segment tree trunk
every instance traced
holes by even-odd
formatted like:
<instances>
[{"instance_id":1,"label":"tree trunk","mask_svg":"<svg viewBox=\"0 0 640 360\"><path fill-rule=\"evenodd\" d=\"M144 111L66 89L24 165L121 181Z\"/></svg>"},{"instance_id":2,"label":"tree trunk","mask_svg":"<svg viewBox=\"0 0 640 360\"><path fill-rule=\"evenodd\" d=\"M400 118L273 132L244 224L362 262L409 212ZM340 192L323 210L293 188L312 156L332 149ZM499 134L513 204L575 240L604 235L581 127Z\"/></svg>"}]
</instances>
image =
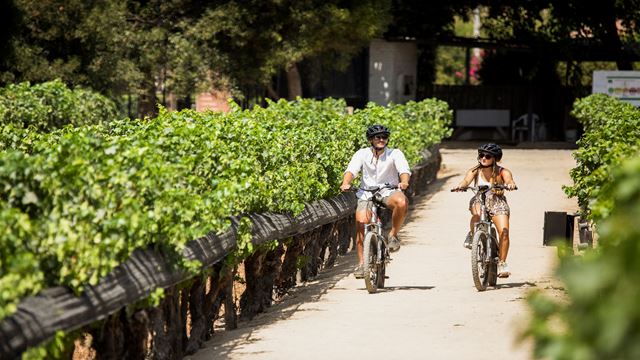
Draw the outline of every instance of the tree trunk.
<instances>
[{"instance_id":1,"label":"tree trunk","mask_svg":"<svg viewBox=\"0 0 640 360\"><path fill-rule=\"evenodd\" d=\"M287 67L286 72L287 76L288 92L288 100L294 100L298 97L302 97L302 91L301 78L296 63Z\"/></svg>"},{"instance_id":2,"label":"tree trunk","mask_svg":"<svg viewBox=\"0 0 640 360\"><path fill-rule=\"evenodd\" d=\"M186 343L187 344L185 352L187 354L192 354L196 352L206 340L206 333L208 325L206 321L207 320L203 306L205 301L205 291L206 284L202 277L197 277L194 282L189 291L189 313L191 321L191 326L190 335Z\"/></svg>"},{"instance_id":3,"label":"tree trunk","mask_svg":"<svg viewBox=\"0 0 640 360\"><path fill-rule=\"evenodd\" d=\"M435 80L435 71L436 47L432 45L425 45L420 46L418 50L418 67L417 80L416 99L423 99L431 96L432 90L432 85Z\"/></svg>"},{"instance_id":4,"label":"tree trunk","mask_svg":"<svg viewBox=\"0 0 640 360\"><path fill-rule=\"evenodd\" d=\"M603 38L606 45L614 51L616 59L616 63L618 70L633 70L633 65L626 55L625 48L620 39L618 32L616 16L612 9L607 8L605 11L607 12L609 20L605 22L604 34Z\"/></svg>"},{"instance_id":5,"label":"tree trunk","mask_svg":"<svg viewBox=\"0 0 640 360\"><path fill-rule=\"evenodd\" d=\"M153 75L147 72L146 79L141 83L142 89L139 97L138 112L138 117L142 119L142 118L147 117L153 117L157 115L157 104L156 87Z\"/></svg>"},{"instance_id":6,"label":"tree trunk","mask_svg":"<svg viewBox=\"0 0 640 360\"><path fill-rule=\"evenodd\" d=\"M280 97L277 92L270 83L266 88L267 95L270 99L275 100L279 100L280 98Z\"/></svg>"},{"instance_id":7,"label":"tree trunk","mask_svg":"<svg viewBox=\"0 0 640 360\"><path fill-rule=\"evenodd\" d=\"M240 319L250 320L257 314L263 312L267 308L271 306L273 299L273 292L275 279L281 268L282 264L281 260L284 248L280 242L275 249L270 251L262 250L257 251L252 255L245 259L244 264L246 284L246 288L240 299Z\"/></svg>"}]
</instances>

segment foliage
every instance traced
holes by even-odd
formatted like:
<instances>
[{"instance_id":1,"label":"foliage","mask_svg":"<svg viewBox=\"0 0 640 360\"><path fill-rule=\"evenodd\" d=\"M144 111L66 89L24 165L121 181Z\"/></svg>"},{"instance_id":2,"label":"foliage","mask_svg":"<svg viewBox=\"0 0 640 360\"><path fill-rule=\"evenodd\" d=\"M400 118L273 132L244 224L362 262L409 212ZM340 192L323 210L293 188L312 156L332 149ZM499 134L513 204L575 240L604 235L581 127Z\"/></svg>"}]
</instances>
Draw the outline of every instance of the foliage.
<instances>
[{"instance_id":1,"label":"foliage","mask_svg":"<svg viewBox=\"0 0 640 360\"><path fill-rule=\"evenodd\" d=\"M79 292L84 284L94 284L138 248L155 247L175 259L185 243L209 233L226 230L229 216L264 211L300 213L306 202L337 195L343 170L354 151L364 144L364 131L370 123L385 122L392 128L395 146L402 148L413 166L420 158L420 152L450 133L451 114L445 102L434 100L392 106L387 109L372 104L351 116L346 114L344 101L331 99L320 101L298 99L294 102L271 102L268 107L243 110L233 103L230 114L191 111L171 112L162 109L158 117L144 121L121 120L95 125L64 128L29 140L29 153L17 150L0 151L0 318L12 313L19 298L60 283ZM198 264L176 264L196 271Z\"/></svg>"},{"instance_id":2,"label":"foliage","mask_svg":"<svg viewBox=\"0 0 640 360\"><path fill-rule=\"evenodd\" d=\"M67 125L79 126L107 122L117 116L115 106L110 100L99 94L82 88L69 89L61 80L57 79L49 82L32 85L28 82L10 85L4 88L0 88L0 115L3 125L13 125L23 128L31 128L40 132L49 132Z\"/></svg>"},{"instance_id":3,"label":"foliage","mask_svg":"<svg viewBox=\"0 0 640 360\"><path fill-rule=\"evenodd\" d=\"M191 84L195 75L206 79L206 71L197 65L201 58L212 54L199 52L185 45L184 29L190 27L190 15L204 11L196 3L184 0L137 2L123 2L111 1L89 2L77 0L65 1L51 1L15 0L14 3L20 16L15 36L11 40L11 53L6 59L7 66L0 78L2 82L26 81L39 82L59 78L66 83L86 86L118 100L121 94L137 95L155 107L156 87L156 82L173 84L173 92L180 96L183 88ZM174 76L174 72L183 76Z\"/></svg>"},{"instance_id":4,"label":"foliage","mask_svg":"<svg viewBox=\"0 0 640 360\"><path fill-rule=\"evenodd\" d=\"M628 59L624 59L623 50L637 49L637 37L640 32L639 24L640 16L639 8L640 4L636 1L612 1L599 4L575 0L569 1L552 1L552 16L559 20L556 24L558 30L556 33L564 34L563 40L570 36L586 39L596 39L595 44L604 45L612 54L611 60L616 60L619 70L632 70L632 65Z\"/></svg>"},{"instance_id":5,"label":"foliage","mask_svg":"<svg viewBox=\"0 0 640 360\"><path fill-rule=\"evenodd\" d=\"M578 62L566 61L562 61L558 63L557 69L558 76L561 80L563 86L578 86L591 88L593 80L593 72L599 70L617 70L616 63L614 62L598 61L589 62L591 61ZM640 67L636 66L639 70Z\"/></svg>"},{"instance_id":6,"label":"foliage","mask_svg":"<svg viewBox=\"0 0 640 360\"><path fill-rule=\"evenodd\" d=\"M435 83L439 84L460 85L465 84L465 48L461 47L441 46L437 48L436 61L436 76ZM455 36L467 37L468 38L474 37L473 20L473 13L465 17L454 16L453 31ZM469 75L470 84L478 84L476 72L481 63L481 55L484 50L476 49L470 49L471 53ZM480 56L476 56L476 50L480 50L478 52Z\"/></svg>"},{"instance_id":7,"label":"foliage","mask_svg":"<svg viewBox=\"0 0 640 360\"><path fill-rule=\"evenodd\" d=\"M389 0L284 2L275 0L197 2L188 0L114 1L85 2L80 0L56 1L14 0L14 12L19 14L19 21L8 23L8 51L0 55L0 83L19 81L39 82L59 78L69 84L88 86L119 101L124 94L140 100L139 117L155 113L158 100L165 100L170 93L181 99L212 85L232 90L265 85L276 72L307 57L322 56L332 60L331 65L343 65L372 38L381 34L389 20Z\"/></svg>"},{"instance_id":8,"label":"foliage","mask_svg":"<svg viewBox=\"0 0 640 360\"><path fill-rule=\"evenodd\" d=\"M486 51L480 71L479 76L483 84L494 85L537 83L541 86L558 85L559 80L556 71L557 55L545 50L546 44L560 40L565 29L559 30L557 24L559 20L550 15L549 3L541 2L514 2L512 3L489 7L485 12L486 16L483 20L483 29L489 37L506 43L515 42L532 47L532 49L521 49L514 51L508 46Z\"/></svg>"},{"instance_id":9,"label":"foliage","mask_svg":"<svg viewBox=\"0 0 640 360\"><path fill-rule=\"evenodd\" d=\"M573 153L578 165L570 173L575 185L564 188L567 195L577 198L582 209L589 214L591 218L598 220L606 218L613 207L613 199L606 197L606 187L610 185L613 171L624 160L640 149L640 110L629 104L620 101L603 94L596 94L579 100L574 104L573 115L583 124L584 133L578 142L579 148Z\"/></svg>"},{"instance_id":10,"label":"foliage","mask_svg":"<svg viewBox=\"0 0 640 360\"><path fill-rule=\"evenodd\" d=\"M588 252L582 257L564 257L557 271L566 286L568 302L559 303L539 293L530 296L529 303L533 312L533 317L524 336L533 338L535 345L535 355L539 358L564 359L640 359L640 311L636 302L640 295L640 246L640 160L637 154L633 154L621 164L609 167L613 174L607 181L611 183L601 194L602 198L610 199L610 216L599 224L599 249Z\"/></svg>"},{"instance_id":11,"label":"foliage","mask_svg":"<svg viewBox=\"0 0 640 360\"><path fill-rule=\"evenodd\" d=\"M78 338L79 334L79 330L72 333L65 333L62 331L57 331L54 335L52 339L49 340L37 347L30 348L22 354L22 360L35 360L58 359L68 359L73 357L74 347L74 339Z\"/></svg>"},{"instance_id":12,"label":"foliage","mask_svg":"<svg viewBox=\"0 0 640 360\"><path fill-rule=\"evenodd\" d=\"M0 121L2 125L0 132L0 150L15 148L28 149L30 143L42 133L50 132L68 125L77 126L105 123L117 116L114 103L105 97L92 91L80 88L70 89L58 79L48 82L32 85L28 82L10 85L4 88L0 88Z\"/></svg>"}]
</instances>

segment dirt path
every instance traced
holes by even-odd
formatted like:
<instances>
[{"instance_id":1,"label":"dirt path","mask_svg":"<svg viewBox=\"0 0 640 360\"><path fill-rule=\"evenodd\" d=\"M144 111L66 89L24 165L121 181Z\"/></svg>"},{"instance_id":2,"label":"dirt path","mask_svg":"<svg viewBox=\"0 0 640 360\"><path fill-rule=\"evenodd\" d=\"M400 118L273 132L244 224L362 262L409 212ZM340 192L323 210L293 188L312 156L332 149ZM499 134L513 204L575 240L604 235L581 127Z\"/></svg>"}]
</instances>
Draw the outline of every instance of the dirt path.
<instances>
[{"instance_id":1,"label":"dirt path","mask_svg":"<svg viewBox=\"0 0 640 360\"><path fill-rule=\"evenodd\" d=\"M512 170L520 190L507 194L511 208L511 248L508 260L512 274L511 278L498 280L498 288L478 293L471 280L469 251L461 246L468 227L468 201L471 193L452 193L448 190L458 183L466 170L474 164L475 150L443 149L443 168L428 194L414 200L411 217L401 233L403 245L388 268L387 288L372 296L365 291L363 281L354 279L349 273L356 263L355 255L344 257L336 268L325 272L313 282L299 287L283 302L236 330L218 334L206 347L187 359L357 359L531 359L531 344L515 344L517 333L524 326L527 312L524 298L531 289L541 289L560 297L551 274L556 255L556 248L542 246L544 211L576 211L576 201L567 199L560 187L571 183L567 171L575 165L569 150L506 150L502 164Z\"/></svg>"}]
</instances>

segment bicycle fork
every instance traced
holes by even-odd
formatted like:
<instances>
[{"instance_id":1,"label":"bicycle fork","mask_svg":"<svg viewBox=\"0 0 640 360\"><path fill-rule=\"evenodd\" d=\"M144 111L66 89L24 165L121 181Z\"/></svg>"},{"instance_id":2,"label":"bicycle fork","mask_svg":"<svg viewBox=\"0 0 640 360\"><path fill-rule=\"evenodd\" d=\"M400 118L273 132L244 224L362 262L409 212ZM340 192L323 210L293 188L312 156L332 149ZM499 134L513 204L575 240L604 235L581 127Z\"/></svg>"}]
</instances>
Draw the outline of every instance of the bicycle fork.
<instances>
[{"instance_id":1,"label":"bicycle fork","mask_svg":"<svg viewBox=\"0 0 640 360\"><path fill-rule=\"evenodd\" d=\"M485 257L482 261L488 264L493 262L497 258L497 254L493 254L493 246L492 246L495 241L491 230L491 226L490 222L482 218L476 225L475 229L474 234L480 231L484 232L486 234L487 240L485 244L483 244L485 247Z\"/></svg>"},{"instance_id":2,"label":"bicycle fork","mask_svg":"<svg viewBox=\"0 0 640 360\"><path fill-rule=\"evenodd\" d=\"M368 227L369 231L374 231L377 237L376 246L377 251L376 254L376 267L386 261L386 257L382 250L386 248L386 238L382 235L383 230L382 223L380 219L377 214L377 206L372 207L372 215ZM384 243L385 246L383 246L383 241Z\"/></svg>"}]
</instances>

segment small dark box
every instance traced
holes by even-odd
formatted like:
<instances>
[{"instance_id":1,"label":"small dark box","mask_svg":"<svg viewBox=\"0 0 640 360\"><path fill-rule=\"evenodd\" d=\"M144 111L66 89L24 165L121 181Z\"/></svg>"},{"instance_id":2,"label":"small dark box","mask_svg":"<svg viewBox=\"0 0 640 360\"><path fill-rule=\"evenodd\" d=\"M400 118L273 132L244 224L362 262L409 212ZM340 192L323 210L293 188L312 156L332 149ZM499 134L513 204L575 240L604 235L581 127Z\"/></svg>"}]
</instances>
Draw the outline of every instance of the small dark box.
<instances>
[{"instance_id":1,"label":"small dark box","mask_svg":"<svg viewBox=\"0 0 640 360\"><path fill-rule=\"evenodd\" d=\"M561 212L547 211L544 215L544 226L543 245L548 246L553 245L552 242L560 238L565 240L567 246L572 246L574 215L567 214L566 212Z\"/></svg>"}]
</instances>

